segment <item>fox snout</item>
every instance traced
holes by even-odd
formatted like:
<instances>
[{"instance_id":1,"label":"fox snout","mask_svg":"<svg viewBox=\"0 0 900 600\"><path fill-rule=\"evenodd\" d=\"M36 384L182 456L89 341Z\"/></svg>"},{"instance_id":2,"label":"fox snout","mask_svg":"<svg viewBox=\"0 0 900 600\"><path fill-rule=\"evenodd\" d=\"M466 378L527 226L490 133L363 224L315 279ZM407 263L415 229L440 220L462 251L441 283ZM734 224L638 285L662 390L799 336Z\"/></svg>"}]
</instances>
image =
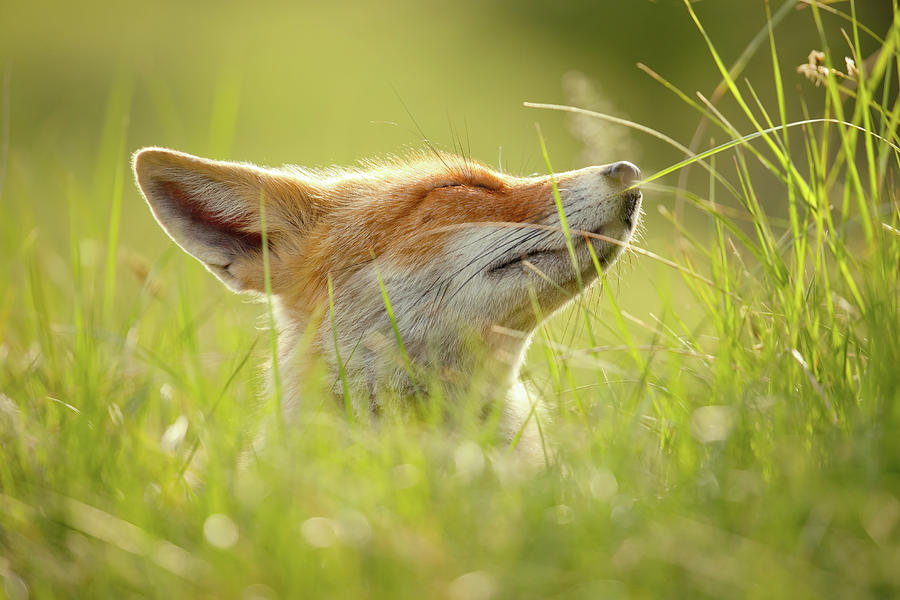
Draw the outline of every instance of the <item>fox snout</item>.
<instances>
[{"instance_id":1,"label":"fox snout","mask_svg":"<svg viewBox=\"0 0 900 600\"><path fill-rule=\"evenodd\" d=\"M611 164L586 168L558 175L561 197L567 216L571 214L574 227L581 230L613 237L624 242L628 239L639 221L642 197L641 190L637 185L641 177L640 169L629 161L620 161Z\"/></svg>"}]
</instances>

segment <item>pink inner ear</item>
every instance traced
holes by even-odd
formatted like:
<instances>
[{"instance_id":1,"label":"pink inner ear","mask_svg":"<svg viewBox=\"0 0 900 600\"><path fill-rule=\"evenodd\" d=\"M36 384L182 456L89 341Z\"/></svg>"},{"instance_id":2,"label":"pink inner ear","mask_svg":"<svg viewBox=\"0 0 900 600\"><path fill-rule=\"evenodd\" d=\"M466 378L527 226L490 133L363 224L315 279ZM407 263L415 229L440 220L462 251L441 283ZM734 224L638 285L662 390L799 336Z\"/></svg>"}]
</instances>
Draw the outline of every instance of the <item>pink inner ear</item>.
<instances>
[{"instance_id":1,"label":"pink inner ear","mask_svg":"<svg viewBox=\"0 0 900 600\"><path fill-rule=\"evenodd\" d=\"M159 180L156 184L157 188L165 198L170 200L172 208L176 210L181 216L189 221L191 227L202 231L208 236L225 238L233 244L239 247L244 251L260 251L262 244L262 237L261 233L245 230L251 225L248 219L240 217L226 219L219 213L209 210L203 201L188 193L181 185L173 181Z\"/></svg>"}]
</instances>

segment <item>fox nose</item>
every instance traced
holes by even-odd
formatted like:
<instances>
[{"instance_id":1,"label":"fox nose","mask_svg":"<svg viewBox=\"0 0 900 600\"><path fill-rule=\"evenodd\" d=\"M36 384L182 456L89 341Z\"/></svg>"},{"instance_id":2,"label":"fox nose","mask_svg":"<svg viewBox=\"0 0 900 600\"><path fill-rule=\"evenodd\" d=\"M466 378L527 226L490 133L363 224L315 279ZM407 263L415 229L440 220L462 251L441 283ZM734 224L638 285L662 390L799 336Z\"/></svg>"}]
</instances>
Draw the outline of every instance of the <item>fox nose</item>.
<instances>
[{"instance_id":1,"label":"fox nose","mask_svg":"<svg viewBox=\"0 0 900 600\"><path fill-rule=\"evenodd\" d=\"M620 161L606 166L602 169L602 174L616 180L625 186L629 186L640 179L641 173L638 167L632 163L627 161Z\"/></svg>"}]
</instances>

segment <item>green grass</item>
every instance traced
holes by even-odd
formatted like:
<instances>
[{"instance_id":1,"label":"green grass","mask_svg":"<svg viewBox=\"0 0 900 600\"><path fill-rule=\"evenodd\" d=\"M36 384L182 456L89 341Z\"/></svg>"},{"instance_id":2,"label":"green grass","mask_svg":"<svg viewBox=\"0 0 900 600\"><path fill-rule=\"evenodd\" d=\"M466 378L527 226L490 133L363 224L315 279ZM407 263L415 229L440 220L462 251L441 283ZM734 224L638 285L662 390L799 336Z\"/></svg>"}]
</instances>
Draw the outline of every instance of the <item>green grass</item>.
<instances>
[{"instance_id":1,"label":"green grass","mask_svg":"<svg viewBox=\"0 0 900 600\"><path fill-rule=\"evenodd\" d=\"M111 92L93 178L71 176L62 186L69 210L67 251L50 244L53 232L31 231L26 217L35 198L26 185L4 190L0 306L0 577L8 597L437 598L892 597L900 593L900 205L897 182L900 163L900 14L894 2L894 25L878 43L884 51L852 80L830 73L817 91L823 108L798 124L786 115L807 106L781 80L793 68L779 58L775 27L754 43L771 52L773 104L758 101L756 89L723 60L698 19L696 23L724 89L721 110L662 79L660 105L685 101L714 128L708 151L672 141L687 159L648 177L644 205L670 222L671 244L660 233L605 279L605 287L540 328L523 374L548 405L541 427L550 455L547 469L523 473L471 407L447 423L397 410L374 424L350 420L327 392L336 382L311 379L323 392L272 443L251 450L267 413L265 386L254 367L268 358L268 331L254 330L253 315L267 310L222 302L228 292L170 247L151 262L122 244L120 219L127 176L124 147L133 88L125 78ZM822 19L837 8L813 5L810 25L820 31L828 68L842 69L845 52L861 66L873 34L856 20L852 1L845 16L847 50L829 50ZM662 313L639 313L620 301L631 272L655 269ZM234 100L228 91L218 104L212 146L229 143ZM102 204L103 226L85 222L79 207ZM672 179L692 168L691 186Z\"/></svg>"}]
</instances>

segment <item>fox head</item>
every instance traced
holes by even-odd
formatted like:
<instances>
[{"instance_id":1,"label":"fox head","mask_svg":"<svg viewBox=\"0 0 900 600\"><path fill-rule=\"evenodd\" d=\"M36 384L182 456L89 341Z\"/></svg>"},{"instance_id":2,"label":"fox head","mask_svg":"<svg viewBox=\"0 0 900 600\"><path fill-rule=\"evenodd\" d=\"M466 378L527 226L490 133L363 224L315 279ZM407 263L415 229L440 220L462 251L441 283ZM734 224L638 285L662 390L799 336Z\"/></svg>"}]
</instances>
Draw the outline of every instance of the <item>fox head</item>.
<instances>
[{"instance_id":1,"label":"fox head","mask_svg":"<svg viewBox=\"0 0 900 600\"><path fill-rule=\"evenodd\" d=\"M485 356L470 351L471 340L484 340L497 385L506 386L514 376L531 333L544 318L568 302L616 260L633 233L640 217L639 169L627 161L539 177L517 177L498 172L476 162L449 155L426 156L346 170L267 169L244 163L213 161L166 149L146 148L134 154L134 170L140 188L158 222L171 238L233 290L263 293L266 287L262 240L267 244L269 282L279 330L279 360L288 379L314 354L338 373L337 355L342 357L353 392L368 401L384 391L406 393L413 384L398 348L418 368L428 368L461 386ZM301 347L300 338L312 330L312 340ZM289 384L297 391L302 382Z\"/></svg>"}]
</instances>

